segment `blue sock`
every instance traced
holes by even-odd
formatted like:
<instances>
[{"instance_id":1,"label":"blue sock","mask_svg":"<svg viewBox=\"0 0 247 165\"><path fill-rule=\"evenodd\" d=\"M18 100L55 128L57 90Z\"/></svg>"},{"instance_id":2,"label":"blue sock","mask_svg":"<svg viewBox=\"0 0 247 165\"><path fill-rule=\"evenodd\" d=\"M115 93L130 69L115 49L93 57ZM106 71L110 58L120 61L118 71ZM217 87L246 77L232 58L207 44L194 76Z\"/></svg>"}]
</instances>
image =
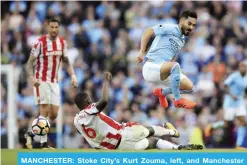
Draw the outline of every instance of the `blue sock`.
<instances>
[{"instance_id":1,"label":"blue sock","mask_svg":"<svg viewBox=\"0 0 247 165\"><path fill-rule=\"evenodd\" d=\"M170 80L171 83L170 84L172 93L173 93L175 100L179 100L181 98L180 93L180 89L179 91L180 85L180 68L178 63L177 63L172 67L171 71Z\"/></svg>"},{"instance_id":2,"label":"blue sock","mask_svg":"<svg viewBox=\"0 0 247 165\"><path fill-rule=\"evenodd\" d=\"M245 126L242 126L238 127L237 131L237 135L236 146L241 146L243 143L245 137L246 127Z\"/></svg>"},{"instance_id":3,"label":"blue sock","mask_svg":"<svg viewBox=\"0 0 247 165\"><path fill-rule=\"evenodd\" d=\"M167 95L172 94L172 90L169 86L168 88L162 89L162 93L163 95ZM191 90L180 90L180 94L184 94L191 93L193 92L194 88Z\"/></svg>"}]
</instances>

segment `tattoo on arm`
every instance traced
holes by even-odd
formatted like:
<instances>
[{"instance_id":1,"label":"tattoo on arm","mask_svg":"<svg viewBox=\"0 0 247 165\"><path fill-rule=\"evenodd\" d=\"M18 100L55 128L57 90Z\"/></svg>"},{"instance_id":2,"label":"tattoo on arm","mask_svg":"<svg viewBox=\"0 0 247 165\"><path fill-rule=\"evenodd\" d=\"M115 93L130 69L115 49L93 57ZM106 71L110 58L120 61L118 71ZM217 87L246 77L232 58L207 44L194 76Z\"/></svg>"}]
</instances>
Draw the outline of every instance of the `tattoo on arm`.
<instances>
[{"instance_id":1,"label":"tattoo on arm","mask_svg":"<svg viewBox=\"0 0 247 165\"><path fill-rule=\"evenodd\" d=\"M33 64L36 59L36 57L32 56L30 56L28 60L27 64L26 68L27 67L28 76L31 77L35 76L34 75L34 71Z\"/></svg>"},{"instance_id":2,"label":"tattoo on arm","mask_svg":"<svg viewBox=\"0 0 247 165\"><path fill-rule=\"evenodd\" d=\"M71 65L69 60L67 56L63 56L63 62L67 65Z\"/></svg>"}]
</instances>

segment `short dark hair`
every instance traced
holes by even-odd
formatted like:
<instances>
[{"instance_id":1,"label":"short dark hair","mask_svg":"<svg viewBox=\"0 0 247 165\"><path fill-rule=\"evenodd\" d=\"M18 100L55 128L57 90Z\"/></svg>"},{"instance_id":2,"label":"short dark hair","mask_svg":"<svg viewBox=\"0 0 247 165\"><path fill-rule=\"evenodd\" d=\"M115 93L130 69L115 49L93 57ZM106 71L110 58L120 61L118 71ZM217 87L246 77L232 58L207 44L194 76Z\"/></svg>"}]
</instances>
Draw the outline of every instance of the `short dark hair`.
<instances>
[{"instance_id":1,"label":"short dark hair","mask_svg":"<svg viewBox=\"0 0 247 165\"><path fill-rule=\"evenodd\" d=\"M50 24L52 22L57 22L60 26L60 21L58 19L52 18L48 20L48 24Z\"/></svg>"},{"instance_id":2,"label":"short dark hair","mask_svg":"<svg viewBox=\"0 0 247 165\"><path fill-rule=\"evenodd\" d=\"M188 19L188 17L191 17L197 19L197 13L193 11L190 10L186 10L181 13L183 14L181 14L179 19L183 18Z\"/></svg>"},{"instance_id":3,"label":"short dark hair","mask_svg":"<svg viewBox=\"0 0 247 165\"><path fill-rule=\"evenodd\" d=\"M77 94L74 99L75 103L80 110L84 109L88 104L87 100L89 96L87 93L83 93L81 92Z\"/></svg>"}]
</instances>

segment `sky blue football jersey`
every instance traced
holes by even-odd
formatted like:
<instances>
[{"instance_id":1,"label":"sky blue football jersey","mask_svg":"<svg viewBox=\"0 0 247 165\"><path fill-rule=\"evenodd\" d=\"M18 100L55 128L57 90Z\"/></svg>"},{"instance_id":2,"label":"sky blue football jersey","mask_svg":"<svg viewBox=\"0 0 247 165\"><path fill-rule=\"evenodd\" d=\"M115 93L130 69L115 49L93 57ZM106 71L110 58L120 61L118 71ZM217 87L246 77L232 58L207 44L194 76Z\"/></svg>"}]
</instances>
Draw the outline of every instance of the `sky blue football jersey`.
<instances>
[{"instance_id":1,"label":"sky blue football jersey","mask_svg":"<svg viewBox=\"0 0 247 165\"><path fill-rule=\"evenodd\" d=\"M164 62L171 61L178 53L181 50L185 43L185 37L181 32L179 28L178 24L160 24L153 27L152 27L154 31L155 35L155 39L154 39L150 48L146 56L146 57L154 63L158 63L159 64Z\"/></svg>"},{"instance_id":2,"label":"sky blue football jersey","mask_svg":"<svg viewBox=\"0 0 247 165\"><path fill-rule=\"evenodd\" d=\"M239 71L235 72L234 72L228 76L228 77L224 82L224 84L228 86L228 89L230 93L238 97L237 101L236 99L235 101L230 95L226 94L224 98L224 107L227 108L231 108L229 107L235 108L240 106L245 103L244 102L245 89L247 88L247 76L246 74L243 78L241 75Z\"/></svg>"}]
</instances>

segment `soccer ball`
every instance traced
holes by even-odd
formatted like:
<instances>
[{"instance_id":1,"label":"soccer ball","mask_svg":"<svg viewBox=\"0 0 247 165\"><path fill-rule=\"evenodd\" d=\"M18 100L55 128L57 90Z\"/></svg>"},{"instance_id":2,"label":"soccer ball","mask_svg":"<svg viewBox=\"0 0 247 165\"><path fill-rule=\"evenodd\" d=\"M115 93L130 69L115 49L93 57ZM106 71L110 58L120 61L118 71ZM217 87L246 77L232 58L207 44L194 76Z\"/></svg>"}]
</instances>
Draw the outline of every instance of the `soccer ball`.
<instances>
[{"instance_id":1,"label":"soccer ball","mask_svg":"<svg viewBox=\"0 0 247 165\"><path fill-rule=\"evenodd\" d=\"M49 131L50 127L50 123L49 122L46 118L42 117L39 117L35 119L34 120L32 123L32 131L35 135L42 136L46 135Z\"/></svg>"}]
</instances>

